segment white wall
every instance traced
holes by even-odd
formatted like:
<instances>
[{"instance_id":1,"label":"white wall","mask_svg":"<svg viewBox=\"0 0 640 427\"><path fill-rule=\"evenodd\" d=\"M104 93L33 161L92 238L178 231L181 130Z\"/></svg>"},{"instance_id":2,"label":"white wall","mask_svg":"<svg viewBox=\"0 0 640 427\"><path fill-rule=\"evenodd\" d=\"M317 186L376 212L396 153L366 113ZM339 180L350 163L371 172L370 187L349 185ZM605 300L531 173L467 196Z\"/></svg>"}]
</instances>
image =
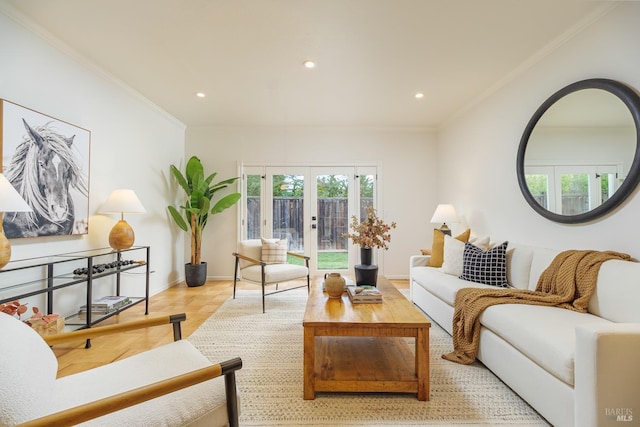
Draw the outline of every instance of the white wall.
<instances>
[{"instance_id":1,"label":"white wall","mask_svg":"<svg viewBox=\"0 0 640 427\"><path fill-rule=\"evenodd\" d=\"M640 200L636 191L629 201L605 218L584 225L565 225L551 222L534 212L525 201L518 187L515 169L517 151L520 139L530 117L547 98L561 88L578 80L600 77L618 80L640 90L640 59L637 42L640 35L640 2L624 2L606 15L555 50L514 80L439 131L438 144L441 151L439 176L447 178L439 180L440 196L451 195L452 201L476 234L488 234L495 240L507 240L562 249L571 248L611 249L626 252L640 259L638 216L640 212Z\"/></svg>"},{"instance_id":2,"label":"white wall","mask_svg":"<svg viewBox=\"0 0 640 427\"><path fill-rule=\"evenodd\" d=\"M207 170L219 172L220 179L237 175L237 161L285 165L316 165L368 161L382 166L383 205L382 216L386 221L396 221L398 225L392 233L392 240L389 251L383 253L383 268L387 277L408 277L408 256L419 253L420 248L430 246L432 225L428 222L438 202L435 196L436 188L434 182L436 165L434 132L422 130L289 127L285 128L265 127L201 127L187 129L187 156L196 155L200 157ZM235 249L237 208L235 207L212 218L212 222L205 230L205 240L203 244L203 259L209 262L208 275L212 277L233 277L233 261L231 254Z\"/></svg>"},{"instance_id":3,"label":"white wall","mask_svg":"<svg viewBox=\"0 0 640 427\"><path fill-rule=\"evenodd\" d=\"M3 60L0 69L0 97L91 131L89 231L88 235L11 239L12 259L17 259L108 246L108 233L119 217L115 215L100 215L96 213L111 191L117 188L133 188L147 210L146 214L125 216L136 232L136 245L151 245L151 292L155 294L183 276L183 233L177 233L174 227L168 227L167 205L173 198L167 174L170 163L182 161L184 154L184 138L185 126L141 97L74 55L53 39L45 35L39 37L37 28L12 18L13 14L0 3L0 56ZM144 291L144 281L137 280L140 294Z\"/></svg>"},{"instance_id":4,"label":"white wall","mask_svg":"<svg viewBox=\"0 0 640 427\"><path fill-rule=\"evenodd\" d=\"M637 193L615 213L591 224L569 226L550 222L532 211L521 195L515 174L515 158L520 137L531 115L548 96L569 83L591 77L613 78L640 89L640 59L637 55L639 2L625 2L489 97L441 129L437 135L429 130L394 129L217 127L191 128L186 131L186 156L199 155L208 169L218 171L221 177L235 176L237 161L291 164L371 161L382 165L384 201L383 216L398 223L389 252L384 253L384 270L389 277L407 277L409 256L430 245L433 225L428 222L438 203L452 202L476 234L489 234L494 238L561 248L590 248L623 250L638 256L635 245L640 233L635 224L640 208ZM92 131L90 186L90 232L86 236L13 239L14 259L107 245L107 234L117 218L95 214L112 189L129 186L137 192L149 213L126 217L136 231L136 243L152 246L152 293L182 278L188 243L184 243L185 234L167 226L166 204L176 196L167 175L169 163L184 164L185 153L185 129L182 124L110 78L0 12L0 55L5 59L0 70L0 93L1 97ZM232 277L233 264L230 253L235 249L237 208L215 216L205 233L204 259L210 263L209 277Z\"/></svg>"}]
</instances>

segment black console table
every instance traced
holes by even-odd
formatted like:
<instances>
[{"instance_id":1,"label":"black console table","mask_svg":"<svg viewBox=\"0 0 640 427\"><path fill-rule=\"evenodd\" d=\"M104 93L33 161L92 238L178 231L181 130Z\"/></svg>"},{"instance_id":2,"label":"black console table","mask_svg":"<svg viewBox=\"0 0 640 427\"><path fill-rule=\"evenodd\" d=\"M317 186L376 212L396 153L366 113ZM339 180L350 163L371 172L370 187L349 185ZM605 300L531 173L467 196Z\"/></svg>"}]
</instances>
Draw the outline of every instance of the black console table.
<instances>
[{"instance_id":1,"label":"black console table","mask_svg":"<svg viewBox=\"0 0 640 427\"><path fill-rule=\"evenodd\" d=\"M81 286L85 295L86 315L80 318L79 311L65 314L65 331L86 328L133 306L145 302L145 314L149 314L150 256L150 246L135 246L129 249L119 250L103 248L11 261L0 272L0 304L45 294L46 306L45 315L54 313L56 291L73 286ZM115 276L115 295L121 295L121 274L136 269L144 269L144 296L129 296L130 303L104 315L98 315L92 312L90 308L94 299L94 291L98 279ZM87 348L91 344L87 341Z\"/></svg>"}]
</instances>

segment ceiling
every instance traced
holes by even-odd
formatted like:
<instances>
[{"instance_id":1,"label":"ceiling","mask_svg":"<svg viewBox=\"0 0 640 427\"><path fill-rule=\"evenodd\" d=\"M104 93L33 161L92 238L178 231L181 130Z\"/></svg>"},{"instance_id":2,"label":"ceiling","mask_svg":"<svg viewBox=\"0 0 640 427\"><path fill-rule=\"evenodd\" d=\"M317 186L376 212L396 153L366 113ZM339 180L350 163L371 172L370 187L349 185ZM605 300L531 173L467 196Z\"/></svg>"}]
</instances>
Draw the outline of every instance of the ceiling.
<instances>
[{"instance_id":1,"label":"ceiling","mask_svg":"<svg viewBox=\"0 0 640 427\"><path fill-rule=\"evenodd\" d=\"M341 126L436 128L512 77L615 5L617 2L584 0L89 0L0 0L8 4L9 12L36 30L41 28L189 126L223 125L238 126ZM307 58L318 62L315 69L305 69L302 64ZM424 99L413 98L417 91L424 93ZM196 92L205 92L206 98L195 97Z\"/></svg>"}]
</instances>

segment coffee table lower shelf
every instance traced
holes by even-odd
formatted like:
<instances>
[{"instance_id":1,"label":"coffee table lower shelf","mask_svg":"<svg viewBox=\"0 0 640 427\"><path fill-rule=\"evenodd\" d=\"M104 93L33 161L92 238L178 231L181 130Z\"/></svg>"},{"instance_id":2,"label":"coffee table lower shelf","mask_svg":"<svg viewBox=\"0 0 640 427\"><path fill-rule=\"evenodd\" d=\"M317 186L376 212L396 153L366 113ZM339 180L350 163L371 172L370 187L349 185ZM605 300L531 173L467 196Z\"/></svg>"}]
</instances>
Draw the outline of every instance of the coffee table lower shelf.
<instances>
[{"instance_id":1,"label":"coffee table lower shelf","mask_svg":"<svg viewBox=\"0 0 640 427\"><path fill-rule=\"evenodd\" d=\"M356 337L352 336L334 337L315 337L315 361L313 394L317 392L381 392L414 393L421 395L419 388L419 382L414 367L416 358L405 338L395 337Z\"/></svg>"}]
</instances>

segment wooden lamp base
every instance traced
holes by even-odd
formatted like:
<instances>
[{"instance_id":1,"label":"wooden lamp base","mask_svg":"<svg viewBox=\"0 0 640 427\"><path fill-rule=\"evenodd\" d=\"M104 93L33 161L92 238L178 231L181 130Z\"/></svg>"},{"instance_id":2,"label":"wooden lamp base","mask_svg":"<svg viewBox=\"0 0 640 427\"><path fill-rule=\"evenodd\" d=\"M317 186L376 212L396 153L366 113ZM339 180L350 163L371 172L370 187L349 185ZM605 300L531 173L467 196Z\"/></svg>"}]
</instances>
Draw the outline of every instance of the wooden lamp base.
<instances>
[{"instance_id":1,"label":"wooden lamp base","mask_svg":"<svg viewBox=\"0 0 640 427\"><path fill-rule=\"evenodd\" d=\"M118 250L126 249L130 248L133 244L135 239L135 235L133 229L124 219L118 221L112 229L109 235L109 243L112 248Z\"/></svg>"},{"instance_id":2,"label":"wooden lamp base","mask_svg":"<svg viewBox=\"0 0 640 427\"><path fill-rule=\"evenodd\" d=\"M9 241L4 234L1 228L1 222L0 224L0 270L10 261L11 255L11 247ZM1 221L1 216L0 220Z\"/></svg>"}]
</instances>

